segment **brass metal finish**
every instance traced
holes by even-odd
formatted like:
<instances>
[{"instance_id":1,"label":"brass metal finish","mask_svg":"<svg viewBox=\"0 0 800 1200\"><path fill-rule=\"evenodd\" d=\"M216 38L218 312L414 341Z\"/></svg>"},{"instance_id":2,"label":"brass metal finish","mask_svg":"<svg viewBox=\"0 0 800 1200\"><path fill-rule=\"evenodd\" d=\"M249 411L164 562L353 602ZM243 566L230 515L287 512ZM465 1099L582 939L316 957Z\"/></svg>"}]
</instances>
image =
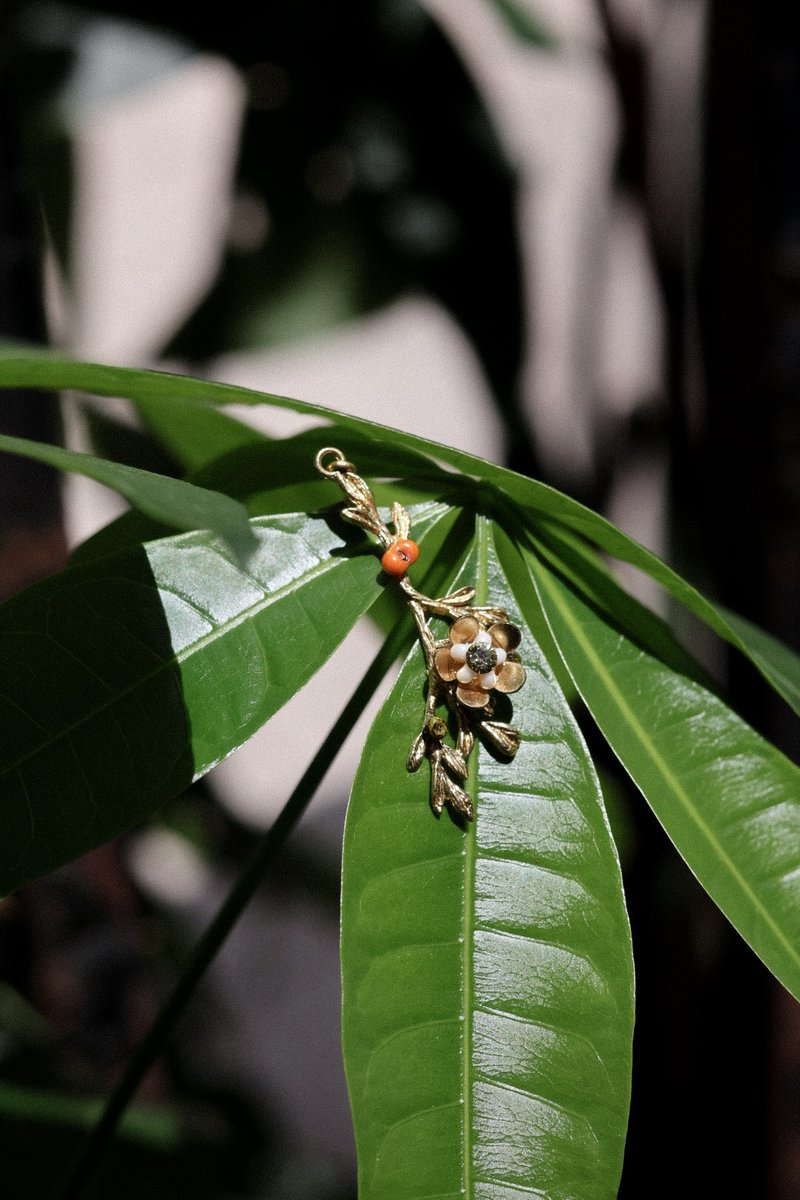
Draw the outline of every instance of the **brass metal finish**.
<instances>
[{"instance_id":1,"label":"brass metal finish","mask_svg":"<svg viewBox=\"0 0 800 1200\"><path fill-rule=\"evenodd\" d=\"M524 684L525 672L514 653L522 635L503 609L493 606L471 606L476 590L466 586L437 599L421 594L404 575L398 581L411 611L425 659L427 674L427 693L421 731L413 742L406 764L408 772L416 771L425 757L431 764L431 807L438 816L446 804L453 813L470 820L474 817L472 802L464 787L476 730L495 751L510 759L517 751L521 737L512 725L494 719L495 701L493 692L507 693L516 691ZM409 536L410 518L406 509L398 503L392 505L390 520L392 531L381 519L370 488L337 448L327 447L317 453L315 464L320 474L337 482L348 500L340 515L371 533L387 548ZM498 665L482 675L465 667L465 644L485 645ZM428 624L431 616L451 620L449 637L437 640ZM436 712L446 702L455 720L454 746L446 741L450 727ZM482 662L483 655L472 653L472 662Z\"/></svg>"}]
</instances>

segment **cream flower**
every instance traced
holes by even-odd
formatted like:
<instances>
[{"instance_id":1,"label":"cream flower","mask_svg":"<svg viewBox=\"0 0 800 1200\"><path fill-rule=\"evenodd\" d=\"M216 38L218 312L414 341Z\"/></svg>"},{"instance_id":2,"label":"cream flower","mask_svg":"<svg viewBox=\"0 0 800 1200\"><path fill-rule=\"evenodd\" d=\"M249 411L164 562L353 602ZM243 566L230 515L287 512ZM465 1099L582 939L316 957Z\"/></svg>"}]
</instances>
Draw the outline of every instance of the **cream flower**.
<instances>
[{"instance_id":1,"label":"cream flower","mask_svg":"<svg viewBox=\"0 0 800 1200\"><path fill-rule=\"evenodd\" d=\"M491 690L512 694L521 688L525 680L525 669L516 659L514 652L522 639L519 629L509 622L497 622L484 631L475 617L466 616L454 621L447 642L436 651L435 664L438 675L444 682L457 682L456 695L465 706L478 708L488 705Z\"/></svg>"}]
</instances>

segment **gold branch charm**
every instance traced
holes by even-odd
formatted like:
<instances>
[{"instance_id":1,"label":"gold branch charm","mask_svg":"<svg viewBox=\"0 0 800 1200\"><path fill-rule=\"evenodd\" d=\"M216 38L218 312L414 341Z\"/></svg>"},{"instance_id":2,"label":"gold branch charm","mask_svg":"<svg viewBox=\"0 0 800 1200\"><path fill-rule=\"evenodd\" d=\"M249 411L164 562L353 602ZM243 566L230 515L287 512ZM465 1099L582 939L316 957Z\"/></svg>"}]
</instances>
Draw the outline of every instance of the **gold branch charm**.
<instances>
[{"instance_id":1,"label":"gold branch charm","mask_svg":"<svg viewBox=\"0 0 800 1200\"><path fill-rule=\"evenodd\" d=\"M495 719L496 696L517 692L526 679L517 651L522 635L502 608L472 606L475 588L465 587L435 600L417 591L405 575L419 555L418 545L409 538L410 518L406 509L397 502L391 506L390 529L381 519L370 488L337 448L327 447L318 452L315 463L320 474L337 482L349 501L340 515L374 535L384 548L381 563L383 570L398 581L414 618L427 669L427 697L421 731L412 744L406 768L413 773L427 757L431 767L431 806L438 816L446 804L453 813L472 821L474 814L470 797L462 785L467 779L469 757L474 745L475 730L499 755L512 759L519 747L519 733L512 725ZM447 638L436 639L429 625L429 616L451 621ZM447 743L449 726L436 711L446 702L455 722L454 746Z\"/></svg>"}]
</instances>

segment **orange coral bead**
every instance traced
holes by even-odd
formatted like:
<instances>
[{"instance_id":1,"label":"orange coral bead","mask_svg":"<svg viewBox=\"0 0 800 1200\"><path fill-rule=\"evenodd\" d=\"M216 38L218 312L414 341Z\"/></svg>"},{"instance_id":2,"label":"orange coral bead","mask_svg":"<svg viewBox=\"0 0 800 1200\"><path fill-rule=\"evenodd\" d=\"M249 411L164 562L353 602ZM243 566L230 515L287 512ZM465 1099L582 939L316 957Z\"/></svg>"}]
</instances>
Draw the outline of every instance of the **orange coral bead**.
<instances>
[{"instance_id":1,"label":"orange coral bead","mask_svg":"<svg viewBox=\"0 0 800 1200\"><path fill-rule=\"evenodd\" d=\"M381 565L384 571L391 576L398 577L404 575L409 566L415 562L419 555L419 549L415 542L409 539L401 539L392 544L384 553L381 560Z\"/></svg>"}]
</instances>

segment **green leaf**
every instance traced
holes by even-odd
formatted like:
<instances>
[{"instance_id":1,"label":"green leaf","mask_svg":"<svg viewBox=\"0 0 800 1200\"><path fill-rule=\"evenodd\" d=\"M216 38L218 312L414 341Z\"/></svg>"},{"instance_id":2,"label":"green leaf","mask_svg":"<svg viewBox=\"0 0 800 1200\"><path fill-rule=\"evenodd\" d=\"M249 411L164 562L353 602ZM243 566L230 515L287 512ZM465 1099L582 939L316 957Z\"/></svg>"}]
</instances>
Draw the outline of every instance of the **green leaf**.
<instances>
[{"instance_id":1,"label":"green leaf","mask_svg":"<svg viewBox=\"0 0 800 1200\"><path fill-rule=\"evenodd\" d=\"M596 514L589 514L594 520L588 520L571 512L569 501L562 516L565 524L588 538L609 554L646 572L682 604L696 615L721 637L740 651L753 662L765 679L800 716L800 694L797 684L785 670L776 666L778 654L764 654L764 642L753 636L753 625L748 629L745 622L733 623L726 619L725 612L710 602L689 583L655 555ZM779 652L781 644L776 641L772 644Z\"/></svg>"},{"instance_id":2,"label":"green leaf","mask_svg":"<svg viewBox=\"0 0 800 1200\"><path fill-rule=\"evenodd\" d=\"M60 390L65 387L110 396L126 396L133 400L156 401L162 398L183 397L197 404L266 404L322 418L374 440L382 436L386 445L423 454L473 477L478 489L492 487L521 507L528 516L553 518L593 542L609 554L644 571L724 638L750 658L768 681L800 715L800 700L794 687L788 686L783 670L774 671L771 659L760 653L741 627L734 629L707 599L650 551L633 540L606 519L557 490L459 450L411 434L331 411L321 406L225 384L150 371L75 362L48 351L12 348L0 352L0 388L23 387Z\"/></svg>"},{"instance_id":3,"label":"green leaf","mask_svg":"<svg viewBox=\"0 0 800 1200\"><path fill-rule=\"evenodd\" d=\"M246 504L253 516L277 510L269 506L285 502L287 498L304 497L298 510L308 511L308 505L329 506L342 497L328 479L319 476L313 466L315 455L328 438L349 457L357 461L359 473L377 484L377 477L397 478L407 475L427 486L427 499L435 492L454 491L458 483L457 478L435 467L428 457L403 447L396 447L392 440L364 434L337 423L331 428L310 430L286 439L266 441L241 447L236 451L219 457L192 476L192 482L234 495Z\"/></svg>"},{"instance_id":4,"label":"green leaf","mask_svg":"<svg viewBox=\"0 0 800 1200\"><path fill-rule=\"evenodd\" d=\"M103 410L95 403L85 403L80 406L81 415L89 440L91 452L102 458L159 474L177 478L182 474L178 463L150 434Z\"/></svg>"},{"instance_id":5,"label":"green leaf","mask_svg":"<svg viewBox=\"0 0 800 1200\"><path fill-rule=\"evenodd\" d=\"M242 422L212 408L203 408L182 396L169 396L154 400L140 396L135 406L146 426L170 452L188 473L195 472L209 463L241 447L267 442L265 435Z\"/></svg>"},{"instance_id":6,"label":"green leaf","mask_svg":"<svg viewBox=\"0 0 800 1200\"><path fill-rule=\"evenodd\" d=\"M740 933L784 985L800 999L800 771L774 747L760 737L711 692L632 640L627 631L580 596L567 581L530 553L527 557L553 636L585 702L607 740L644 795L689 867Z\"/></svg>"},{"instance_id":7,"label":"green leaf","mask_svg":"<svg viewBox=\"0 0 800 1200\"><path fill-rule=\"evenodd\" d=\"M257 545L248 524L247 512L239 503L228 496L175 479L56 446L0 434L0 451L27 457L66 471L82 474L116 490L137 509L161 522L184 530L207 529L222 536L243 558Z\"/></svg>"},{"instance_id":8,"label":"green leaf","mask_svg":"<svg viewBox=\"0 0 800 1200\"><path fill-rule=\"evenodd\" d=\"M500 763L481 747L468 782L477 820L466 828L431 814L427 763L410 776L404 763L423 716L425 670L420 650L414 647L367 740L348 810L344 850L342 926L344 1050L358 1145L361 1200L503 1200L530 1195L565 1200L611 1200L617 1192L628 1106L632 1023L632 962L618 863L588 752L546 662L523 623L527 683L512 699L523 741L513 763ZM518 612L488 521L480 517L476 549L460 582L476 581L479 598ZM516 580L527 578L516 558Z\"/></svg>"},{"instance_id":9,"label":"green leaf","mask_svg":"<svg viewBox=\"0 0 800 1200\"><path fill-rule=\"evenodd\" d=\"M239 746L299 689L334 650L358 618L384 591L375 549L365 547L361 533L352 530L353 551L341 538L342 523L291 514L251 522L257 548L244 569L212 535L196 533L169 538L68 571L25 592L0 608L0 766L3 836L0 846L0 893L5 893L133 826ZM443 520L455 521L454 511L435 503L413 514L419 541ZM265 788L269 787L269 764L265 764Z\"/></svg>"},{"instance_id":10,"label":"green leaf","mask_svg":"<svg viewBox=\"0 0 800 1200\"><path fill-rule=\"evenodd\" d=\"M798 712L800 712L800 656L780 641L767 633L758 626L734 612L718 605L717 610L739 639L748 645L749 655L764 674L782 682L781 692Z\"/></svg>"},{"instance_id":11,"label":"green leaf","mask_svg":"<svg viewBox=\"0 0 800 1200\"><path fill-rule=\"evenodd\" d=\"M389 507L395 499L407 505L430 499L450 497L454 503L459 503L456 478L432 467L429 460L412 452L395 449L362 434L336 427L332 430L313 430L281 440L260 440L224 454L189 477L192 483L232 495L244 505L251 516L329 508L337 504L340 493L313 469L314 458L328 434L347 455L357 459L361 473L369 478L377 502ZM143 517L140 513L129 512L96 533L74 552L72 561L83 562L168 533L161 524ZM393 475L408 471L419 481L413 489L395 480L384 486L374 478L374 474ZM206 411L195 405L194 412Z\"/></svg>"},{"instance_id":12,"label":"green leaf","mask_svg":"<svg viewBox=\"0 0 800 1200\"><path fill-rule=\"evenodd\" d=\"M590 521L603 519L551 488L486 462L478 457L409 433L292 398L212 381L156 371L78 362L46 350L14 347L0 350L0 388L71 389L102 396L126 397L135 403L153 403L178 398L200 405L267 405L311 416L369 441L376 450L381 447L385 458L398 458L405 450L427 459L428 470L432 471L435 462L446 463L482 483L485 479L508 482L507 494L522 501L536 497L539 511L558 517L563 503Z\"/></svg>"},{"instance_id":13,"label":"green leaf","mask_svg":"<svg viewBox=\"0 0 800 1200\"><path fill-rule=\"evenodd\" d=\"M537 532L535 543L540 555L555 567L579 594L609 619L625 629L643 648L647 649L680 673L687 675L711 690L715 690L714 684L701 664L694 659L675 637L669 625L656 614L623 589L602 561L595 550L569 531L545 521Z\"/></svg>"}]
</instances>

